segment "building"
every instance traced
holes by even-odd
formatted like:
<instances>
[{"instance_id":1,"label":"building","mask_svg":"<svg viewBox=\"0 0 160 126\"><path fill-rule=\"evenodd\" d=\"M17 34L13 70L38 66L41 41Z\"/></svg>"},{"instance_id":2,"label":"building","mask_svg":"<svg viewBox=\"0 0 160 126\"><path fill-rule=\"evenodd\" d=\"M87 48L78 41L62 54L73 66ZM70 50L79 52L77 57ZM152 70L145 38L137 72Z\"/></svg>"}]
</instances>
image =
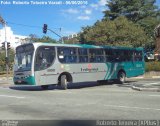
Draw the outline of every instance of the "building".
<instances>
[{"instance_id":1,"label":"building","mask_svg":"<svg viewBox=\"0 0 160 126\"><path fill-rule=\"evenodd\" d=\"M12 27L6 27L6 41L9 42L10 42L11 48L15 49L16 47L24 43L26 43L26 38L30 38L28 36L16 35L14 34L11 28ZM3 45L1 43L5 41L5 30L4 26L1 30L0 28L0 44Z\"/></svg>"}]
</instances>

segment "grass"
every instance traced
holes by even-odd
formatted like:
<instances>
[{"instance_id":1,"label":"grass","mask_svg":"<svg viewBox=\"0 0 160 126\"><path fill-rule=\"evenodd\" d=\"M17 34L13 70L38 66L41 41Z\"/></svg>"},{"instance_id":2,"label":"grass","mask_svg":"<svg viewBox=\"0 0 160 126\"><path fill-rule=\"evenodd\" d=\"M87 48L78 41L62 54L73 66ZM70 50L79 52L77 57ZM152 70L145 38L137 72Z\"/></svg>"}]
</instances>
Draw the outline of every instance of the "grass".
<instances>
[{"instance_id":1,"label":"grass","mask_svg":"<svg viewBox=\"0 0 160 126\"><path fill-rule=\"evenodd\" d=\"M156 61L152 61L150 62L146 62L145 66L145 70L146 72L153 71L160 71L160 62Z\"/></svg>"}]
</instances>

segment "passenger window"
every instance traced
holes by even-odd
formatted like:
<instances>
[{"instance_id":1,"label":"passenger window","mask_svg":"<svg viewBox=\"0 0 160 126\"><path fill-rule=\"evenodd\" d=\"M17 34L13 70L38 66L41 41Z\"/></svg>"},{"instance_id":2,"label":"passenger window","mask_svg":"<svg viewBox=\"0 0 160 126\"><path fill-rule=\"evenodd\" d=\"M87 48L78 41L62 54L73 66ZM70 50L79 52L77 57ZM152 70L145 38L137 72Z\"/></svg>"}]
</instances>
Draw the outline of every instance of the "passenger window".
<instances>
[{"instance_id":1,"label":"passenger window","mask_svg":"<svg viewBox=\"0 0 160 126\"><path fill-rule=\"evenodd\" d=\"M104 62L104 58L103 49L89 49L89 53L90 61L91 62L99 63Z\"/></svg>"},{"instance_id":2,"label":"passenger window","mask_svg":"<svg viewBox=\"0 0 160 126\"><path fill-rule=\"evenodd\" d=\"M114 57L112 56L114 56L113 51L113 49L105 49L106 62L113 62L114 61Z\"/></svg>"},{"instance_id":3,"label":"passenger window","mask_svg":"<svg viewBox=\"0 0 160 126\"><path fill-rule=\"evenodd\" d=\"M76 63L77 61L77 55L76 51L77 49L76 48L66 47L58 47L58 58L61 63Z\"/></svg>"},{"instance_id":4,"label":"passenger window","mask_svg":"<svg viewBox=\"0 0 160 126\"><path fill-rule=\"evenodd\" d=\"M143 57L142 59L142 51L135 51L134 54L134 60L137 61L142 61Z\"/></svg>"},{"instance_id":5,"label":"passenger window","mask_svg":"<svg viewBox=\"0 0 160 126\"><path fill-rule=\"evenodd\" d=\"M53 47L39 47L37 50L36 54L35 67L35 71L43 70L51 66L55 58L55 48Z\"/></svg>"},{"instance_id":6,"label":"passenger window","mask_svg":"<svg viewBox=\"0 0 160 126\"><path fill-rule=\"evenodd\" d=\"M80 63L84 63L88 62L88 50L84 48L80 48L78 49L79 61Z\"/></svg>"},{"instance_id":7,"label":"passenger window","mask_svg":"<svg viewBox=\"0 0 160 126\"><path fill-rule=\"evenodd\" d=\"M133 61L133 50L124 50L124 61Z\"/></svg>"}]
</instances>

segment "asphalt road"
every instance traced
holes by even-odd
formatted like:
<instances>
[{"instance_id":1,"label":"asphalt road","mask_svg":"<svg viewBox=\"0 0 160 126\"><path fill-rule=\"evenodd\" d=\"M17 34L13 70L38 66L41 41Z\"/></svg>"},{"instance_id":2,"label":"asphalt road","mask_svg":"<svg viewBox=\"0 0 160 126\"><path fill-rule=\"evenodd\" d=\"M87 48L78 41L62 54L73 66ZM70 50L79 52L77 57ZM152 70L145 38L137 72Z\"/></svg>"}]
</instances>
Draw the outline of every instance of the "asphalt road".
<instances>
[{"instance_id":1,"label":"asphalt road","mask_svg":"<svg viewBox=\"0 0 160 126\"><path fill-rule=\"evenodd\" d=\"M156 120L160 120L160 92L155 92L135 91L130 88L133 83L143 83L141 82L147 83L159 82L158 78L157 80L145 81L146 80L138 81L131 81L123 85L119 85L111 83L100 85L93 82L79 84L75 86L71 85L70 89L66 90L62 90L58 87L54 86L50 86L49 90L43 90L39 87L29 87L9 86L11 87L5 86L0 86L0 119L3 120L95 120L99 119L110 120L118 120L116 119L125 120L152 120L150 119Z\"/></svg>"}]
</instances>

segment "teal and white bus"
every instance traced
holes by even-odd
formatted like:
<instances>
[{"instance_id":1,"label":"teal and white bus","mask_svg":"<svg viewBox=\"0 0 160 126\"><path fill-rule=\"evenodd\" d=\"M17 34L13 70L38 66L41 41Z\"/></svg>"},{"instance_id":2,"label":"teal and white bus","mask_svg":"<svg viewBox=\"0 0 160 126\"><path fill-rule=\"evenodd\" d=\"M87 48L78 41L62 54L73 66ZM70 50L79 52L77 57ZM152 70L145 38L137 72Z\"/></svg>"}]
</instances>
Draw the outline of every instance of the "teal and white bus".
<instances>
[{"instance_id":1,"label":"teal and white bus","mask_svg":"<svg viewBox=\"0 0 160 126\"><path fill-rule=\"evenodd\" d=\"M14 83L17 85L39 85L43 88L47 88L50 84L59 84L63 89L67 89L68 82L69 83L104 80L116 80L120 83L124 83L126 78L138 76L143 75L145 71L144 66L144 57L143 48L116 47L106 46L99 46L80 44L62 44L40 43L30 43L28 44L21 45L16 48L16 52L14 68Z\"/></svg>"}]
</instances>

